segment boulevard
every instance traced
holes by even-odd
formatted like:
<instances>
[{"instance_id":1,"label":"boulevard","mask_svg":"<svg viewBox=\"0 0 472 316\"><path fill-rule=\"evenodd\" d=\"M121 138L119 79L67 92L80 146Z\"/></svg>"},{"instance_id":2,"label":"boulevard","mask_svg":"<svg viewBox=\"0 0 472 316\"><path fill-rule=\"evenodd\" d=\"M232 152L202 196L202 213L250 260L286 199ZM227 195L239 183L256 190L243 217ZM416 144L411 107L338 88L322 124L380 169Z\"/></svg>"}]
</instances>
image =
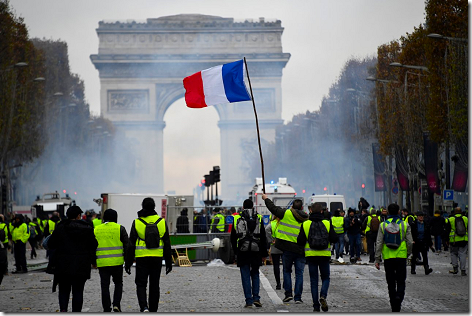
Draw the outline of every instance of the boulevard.
<instances>
[{"instance_id":1,"label":"boulevard","mask_svg":"<svg viewBox=\"0 0 472 316\"><path fill-rule=\"evenodd\" d=\"M275 282L272 265L261 266L261 298L262 308L244 309L244 300L239 269L235 264L220 266L207 266L208 262L199 261L193 263L192 267L184 267L174 266L172 272L166 276L164 270L161 275L159 313L213 313L269 313L284 312L299 313L312 312L312 305L308 269L304 269L303 304L287 303L282 302L284 295L283 290L275 290ZM429 252L430 265L434 270L431 275L424 275L423 267L418 266L416 275L411 275L407 266L406 294L402 306L402 312L469 313L469 276L452 275L447 272L451 269L449 252L437 254ZM327 299L330 313L390 313L390 309L383 265L378 272L372 264L366 264L369 256L361 255L363 264L331 264L330 286ZM0 297L2 297L1 312L12 313L34 312L45 313L58 312L57 293L52 293L52 276L43 272L33 272L17 275L11 274L13 267L13 257L9 254L9 275L5 277L0 288ZM97 270L92 270L92 278L85 283L83 312L101 313L100 280ZM135 313L139 312L134 279L136 270L132 268L132 275L124 274L123 286L122 311ZM37 260L27 260L29 264L45 262L45 250L39 250Z\"/></svg>"}]
</instances>

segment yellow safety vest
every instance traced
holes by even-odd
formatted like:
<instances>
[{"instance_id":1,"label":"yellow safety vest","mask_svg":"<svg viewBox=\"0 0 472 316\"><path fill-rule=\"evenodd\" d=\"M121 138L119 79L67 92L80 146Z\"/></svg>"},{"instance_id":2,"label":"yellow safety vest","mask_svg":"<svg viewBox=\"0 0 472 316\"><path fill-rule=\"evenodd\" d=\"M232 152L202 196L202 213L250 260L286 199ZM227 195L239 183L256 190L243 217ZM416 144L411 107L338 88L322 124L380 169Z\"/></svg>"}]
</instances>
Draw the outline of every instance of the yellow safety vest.
<instances>
[{"instance_id":1,"label":"yellow safety vest","mask_svg":"<svg viewBox=\"0 0 472 316\"><path fill-rule=\"evenodd\" d=\"M97 267L116 266L123 265L124 261L123 244L120 239L120 233L121 225L113 222L107 222L102 225L97 226L94 230L95 236L98 242L98 246L96 251L97 259Z\"/></svg>"},{"instance_id":2,"label":"yellow safety vest","mask_svg":"<svg viewBox=\"0 0 472 316\"><path fill-rule=\"evenodd\" d=\"M402 226L400 223L401 219L400 218L397 222L400 227L400 237L402 241L398 249L393 249L388 247L384 244L382 248L382 256L386 261L386 259L395 258L407 258L407 254L406 235L408 224L406 221L403 226L403 231L401 230ZM385 228L391 221L391 219L387 219L386 221L382 222L380 226L383 234L385 232Z\"/></svg>"},{"instance_id":3,"label":"yellow safety vest","mask_svg":"<svg viewBox=\"0 0 472 316\"><path fill-rule=\"evenodd\" d=\"M166 231L165 219L163 218L157 225L159 233L160 239L159 248L155 249L150 249L146 248L145 239L145 231L146 225L139 220L134 221L136 231L138 235L138 240L137 238L136 243L135 258L142 257L163 257L163 248L164 243L162 239ZM153 215L149 216L140 218L149 223L156 223L160 216L158 215Z\"/></svg>"},{"instance_id":4,"label":"yellow safety vest","mask_svg":"<svg viewBox=\"0 0 472 316\"><path fill-rule=\"evenodd\" d=\"M54 221L50 220L48 220L49 229L49 233L52 234L55 229L55 227L56 223Z\"/></svg>"},{"instance_id":5,"label":"yellow safety vest","mask_svg":"<svg viewBox=\"0 0 472 316\"><path fill-rule=\"evenodd\" d=\"M26 243L28 240L30 236L28 225L26 223L22 223L19 227L13 227L13 229L11 233L12 235L12 240L15 242L20 241L24 243Z\"/></svg>"},{"instance_id":6,"label":"yellow safety vest","mask_svg":"<svg viewBox=\"0 0 472 316\"><path fill-rule=\"evenodd\" d=\"M218 218L219 218L219 221L217 225L216 224L216 229L221 232L224 232L225 222L225 217L221 214L216 214L212 220L211 226L212 225L214 225L215 219Z\"/></svg>"},{"instance_id":7,"label":"yellow safety vest","mask_svg":"<svg viewBox=\"0 0 472 316\"><path fill-rule=\"evenodd\" d=\"M369 215L368 218L366 227L365 232L366 233L370 231L371 230L370 225L372 218L373 217L377 217L377 215ZM379 221L380 223L380 219L379 217Z\"/></svg>"},{"instance_id":8,"label":"yellow safety vest","mask_svg":"<svg viewBox=\"0 0 472 316\"><path fill-rule=\"evenodd\" d=\"M324 256L331 257L331 245L332 244L328 243L328 248L327 248L323 250L317 250L310 248L308 241L308 236L310 228L312 221L310 220L306 220L308 221L303 222L302 227L304 232L307 239L307 241L305 245L305 257L312 256ZM330 224L328 220L322 220L322 222L325 226L329 235L330 225Z\"/></svg>"},{"instance_id":9,"label":"yellow safety vest","mask_svg":"<svg viewBox=\"0 0 472 316\"><path fill-rule=\"evenodd\" d=\"M331 219L334 230L337 234L341 234L344 233L344 218L341 216L336 216Z\"/></svg>"},{"instance_id":10,"label":"yellow safety vest","mask_svg":"<svg viewBox=\"0 0 472 316\"><path fill-rule=\"evenodd\" d=\"M93 220L93 224L94 228L102 224L102 221L100 219L96 218Z\"/></svg>"},{"instance_id":11,"label":"yellow safety vest","mask_svg":"<svg viewBox=\"0 0 472 316\"><path fill-rule=\"evenodd\" d=\"M8 231L7 224L3 223L0 223L0 230L4 230L5 235L5 239L2 241L0 241L0 242L5 243L7 243L9 240L8 235Z\"/></svg>"},{"instance_id":12,"label":"yellow safety vest","mask_svg":"<svg viewBox=\"0 0 472 316\"><path fill-rule=\"evenodd\" d=\"M280 220L278 229L276 232L276 238L288 241L297 244L297 238L299 234L302 224L297 221L293 215L291 209L286 210L282 219Z\"/></svg>"},{"instance_id":13,"label":"yellow safety vest","mask_svg":"<svg viewBox=\"0 0 472 316\"><path fill-rule=\"evenodd\" d=\"M451 228L451 230L449 236L449 242L454 243L454 242L463 241L468 241L468 218L460 214L456 214L452 217L450 217L445 221L449 221ZM466 229L466 235L464 236L460 236L456 235L455 230L455 221L457 217L461 217L463 218Z\"/></svg>"},{"instance_id":14,"label":"yellow safety vest","mask_svg":"<svg viewBox=\"0 0 472 316\"><path fill-rule=\"evenodd\" d=\"M42 224L42 221L38 218L37 217L37 222L39 229L40 227L41 232L44 232L44 228Z\"/></svg>"},{"instance_id":15,"label":"yellow safety vest","mask_svg":"<svg viewBox=\"0 0 472 316\"><path fill-rule=\"evenodd\" d=\"M410 217L414 220L416 220L416 217L413 215L409 215L403 219L404 221L408 223Z\"/></svg>"}]
</instances>

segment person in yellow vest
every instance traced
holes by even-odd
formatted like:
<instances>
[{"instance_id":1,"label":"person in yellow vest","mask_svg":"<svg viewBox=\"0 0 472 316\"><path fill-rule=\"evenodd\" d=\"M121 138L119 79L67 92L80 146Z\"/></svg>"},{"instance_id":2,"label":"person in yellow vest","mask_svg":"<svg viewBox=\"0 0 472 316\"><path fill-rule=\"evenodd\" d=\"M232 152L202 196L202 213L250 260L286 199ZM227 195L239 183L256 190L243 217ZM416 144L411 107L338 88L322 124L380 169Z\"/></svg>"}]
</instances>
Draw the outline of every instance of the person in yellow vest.
<instances>
[{"instance_id":1,"label":"person in yellow vest","mask_svg":"<svg viewBox=\"0 0 472 316\"><path fill-rule=\"evenodd\" d=\"M302 303L303 281L303 274L306 262L305 257L304 247L297 244L297 238L300 232L302 223L308 219L308 215L303 210L303 202L299 199L294 199L291 209L285 209L275 205L265 193L262 196L266 206L273 215L280 218L279 227L276 233L275 246L283 251L283 284L285 295L283 302L288 302L294 299L296 303ZM292 284L291 275L293 264L295 267L295 281L294 296L292 296Z\"/></svg>"},{"instance_id":2,"label":"person in yellow vest","mask_svg":"<svg viewBox=\"0 0 472 316\"><path fill-rule=\"evenodd\" d=\"M252 200L246 199L243 203L243 210L240 214L235 216L234 223L230 238L232 248L237 257L237 265L240 269L242 285L245 298L245 308L251 308L254 306L258 308L262 307L259 294L260 287L259 268L267 256L267 244L262 217L254 210Z\"/></svg>"},{"instance_id":3,"label":"person in yellow vest","mask_svg":"<svg viewBox=\"0 0 472 316\"><path fill-rule=\"evenodd\" d=\"M338 242L338 235L333 225L329 220L325 219L322 209L322 204L317 202L312 205L310 211L309 219L303 222L300 232L297 238L297 245L304 247L305 256L309 270L311 291L313 303L314 312L319 312L321 308L324 312L328 311L327 299L330 280L330 272L331 244ZM322 282L320 291L318 291L318 284L319 274L320 274Z\"/></svg>"},{"instance_id":4,"label":"person in yellow vest","mask_svg":"<svg viewBox=\"0 0 472 316\"><path fill-rule=\"evenodd\" d=\"M267 243L270 244L270 254L273 267L274 274L276 281L276 290L281 290L280 273L280 263L282 255L283 255L283 251L275 247L275 240L276 232L278 228L280 220L275 215L271 215L272 219L269 223L265 228L266 234Z\"/></svg>"},{"instance_id":5,"label":"person in yellow vest","mask_svg":"<svg viewBox=\"0 0 472 316\"><path fill-rule=\"evenodd\" d=\"M407 272L407 257L412 253L413 241L410 225L400 217L400 207L396 204L390 204L387 209L389 214L388 219L381 223L377 236L375 258L375 267L380 271L380 262L381 256L384 260L384 266L390 301L391 308L392 312L400 312L401 306L405 293Z\"/></svg>"},{"instance_id":6,"label":"person in yellow vest","mask_svg":"<svg viewBox=\"0 0 472 316\"><path fill-rule=\"evenodd\" d=\"M171 246L168 228L165 219L159 216L155 210L155 201L150 197L143 199L141 211L137 212L138 218L133 221L130 232L129 241L129 245L125 259L125 270L129 275L135 257L136 259L136 274L135 281L137 289L137 296L141 312L157 312L160 294L159 284L163 258L165 260L166 274L172 272L172 261ZM149 306L146 294L148 278L149 280Z\"/></svg>"},{"instance_id":7,"label":"person in yellow vest","mask_svg":"<svg viewBox=\"0 0 472 316\"><path fill-rule=\"evenodd\" d=\"M225 217L220 213L218 209L215 208L213 211L213 217L211 221L211 232L214 233L223 233L225 228Z\"/></svg>"},{"instance_id":8,"label":"person in yellow vest","mask_svg":"<svg viewBox=\"0 0 472 316\"><path fill-rule=\"evenodd\" d=\"M94 227L94 228L102 224L102 221L95 212L92 212L92 223Z\"/></svg>"},{"instance_id":9,"label":"person in yellow vest","mask_svg":"<svg viewBox=\"0 0 472 316\"><path fill-rule=\"evenodd\" d=\"M98 267L100 277L101 289L102 305L104 312L111 312L113 307L113 312L121 312L121 302L123 287L123 274L124 254L126 253L128 245L128 235L124 226L117 224L117 220L118 216L116 211L112 209L107 209L103 214L103 223L94 228L95 237L99 243L96 252L96 267ZM112 277L115 286L114 288L113 303L110 299L110 277Z\"/></svg>"},{"instance_id":10,"label":"person in yellow vest","mask_svg":"<svg viewBox=\"0 0 472 316\"><path fill-rule=\"evenodd\" d=\"M48 268L54 267L53 293L59 284L59 293L58 297L59 301L60 312L67 312L70 299L70 294L72 290L72 312L81 312L84 298L84 289L85 283L91 276L91 268L95 261L96 251L98 244L94 234L93 227L81 219L83 212L79 206L73 205L67 209L66 213L67 219L58 223L47 244L48 249L53 251L51 257Z\"/></svg>"},{"instance_id":11,"label":"person in yellow vest","mask_svg":"<svg viewBox=\"0 0 472 316\"><path fill-rule=\"evenodd\" d=\"M15 217L11 234L12 236L12 240L14 243L14 252L16 269L17 270L11 273L27 273L26 250L26 244L30 236L29 226L25 222L23 214L16 214Z\"/></svg>"},{"instance_id":12,"label":"person in yellow vest","mask_svg":"<svg viewBox=\"0 0 472 316\"><path fill-rule=\"evenodd\" d=\"M56 225L61 221L60 216L58 212L53 212L52 216L51 217L47 222L47 235L48 235L52 234L55 229Z\"/></svg>"},{"instance_id":13,"label":"person in yellow vest","mask_svg":"<svg viewBox=\"0 0 472 316\"><path fill-rule=\"evenodd\" d=\"M369 263L375 263L375 246L377 238L378 230L380 226L380 217L376 214L377 212L375 208L371 207L369 211L371 212L365 220L364 219L363 227L365 227L365 233L367 245L367 249L369 254Z\"/></svg>"},{"instance_id":14,"label":"person in yellow vest","mask_svg":"<svg viewBox=\"0 0 472 316\"><path fill-rule=\"evenodd\" d=\"M7 256L8 240L8 227L5 222L4 215L0 213L0 285L1 285L4 275L7 275L8 271L8 260Z\"/></svg>"},{"instance_id":15,"label":"person in yellow vest","mask_svg":"<svg viewBox=\"0 0 472 316\"><path fill-rule=\"evenodd\" d=\"M335 255L336 259L340 262L344 262L343 258L344 242L344 218L341 214L342 209L338 209L334 211L334 215L331 219L331 222L334 230L337 235L338 239L336 243L335 244Z\"/></svg>"},{"instance_id":16,"label":"person in yellow vest","mask_svg":"<svg viewBox=\"0 0 472 316\"><path fill-rule=\"evenodd\" d=\"M453 270L450 270L449 273L456 274L458 273L458 266L459 268L458 259L460 262L461 276L466 276L466 265L468 245L468 218L462 215L461 207L456 207L454 210L454 216L450 216L446 221L445 235L449 236L449 240L448 245L450 247L451 259ZM465 229L465 234L458 229L457 221L461 221L461 218L464 223Z\"/></svg>"}]
</instances>

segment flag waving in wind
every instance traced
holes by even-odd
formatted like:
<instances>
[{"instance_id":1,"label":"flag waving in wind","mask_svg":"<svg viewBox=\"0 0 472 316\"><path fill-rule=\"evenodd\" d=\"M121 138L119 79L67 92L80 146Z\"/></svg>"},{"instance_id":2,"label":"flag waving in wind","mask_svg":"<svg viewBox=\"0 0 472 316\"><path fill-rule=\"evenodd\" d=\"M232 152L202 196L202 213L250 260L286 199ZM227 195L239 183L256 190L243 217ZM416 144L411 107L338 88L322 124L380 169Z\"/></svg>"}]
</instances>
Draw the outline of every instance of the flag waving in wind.
<instances>
[{"instance_id":1,"label":"flag waving in wind","mask_svg":"<svg viewBox=\"0 0 472 316\"><path fill-rule=\"evenodd\" d=\"M238 102L251 100L244 81L244 69L245 65L243 60L233 62L213 67L196 73L183 79L183 84L186 91L185 96L185 100L188 107L193 108L203 108L209 106L221 104Z\"/></svg>"}]
</instances>

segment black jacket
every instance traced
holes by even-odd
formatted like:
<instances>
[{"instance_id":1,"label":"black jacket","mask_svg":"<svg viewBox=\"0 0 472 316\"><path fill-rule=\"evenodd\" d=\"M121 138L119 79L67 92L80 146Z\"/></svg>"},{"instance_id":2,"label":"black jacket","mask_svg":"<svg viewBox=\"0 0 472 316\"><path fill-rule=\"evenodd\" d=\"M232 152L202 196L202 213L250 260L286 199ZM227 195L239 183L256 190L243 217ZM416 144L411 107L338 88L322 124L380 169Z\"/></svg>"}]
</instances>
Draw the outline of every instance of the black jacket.
<instances>
[{"instance_id":1,"label":"black jacket","mask_svg":"<svg viewBox=\"0 0 472 316\"><path fill-rule=\"evenodd\" d=\"M444 218L441 216L434 216L430 219L431 229L431 234L435 236L442 236L444 235L446 223Z\"/></svg>"},{"instance_id":2,"label":"black jacket","mask_svg":"<svg viewBox=\"0 0 472 316\"><path fill-rule=\"evenodd\" d=\"M289 251L300 254L304 255L304 245L300 246L296 243L291 242L277 238L276 237L274 246L279 249L283 251ZM266 206L272 214L281 219L285 216L286 209L280 207L275 205L271 200L267 198L263 201L265 201ZM308 214L301 210L290 209L296 220L300 223L302 223L308 219Z\"/></svg>"},{"instance_id":3,"label":"black jacket","mask_svg":"<svg viewBox=\"0 0 472 316\"><path fill-rule=\"evenodd\" d=\"M431 235L430 226L424 221L423 220L424 226L424 236L423 241L425 245L426 249L432 246L432 242ZM417 221L412 221L411 227L411 231L413 239L415 243L419 242L418 237L418 223L420 223L416 220Z\"/></svg>"},{"instance_id":4,"label":"black jacket","mask_svg":"<svg viewBox=\"0 0 472 316\"><path fill-rule=\"evenodd\" d=\"M96 251L98 243L95 237L93 227L84 221L80 220L73 220L67 219L58 223L48 242L48 248L54 251L54 259L48 263L54 267L54 274L59 280L64 277L69 278L73 277L89 279L91 271L91 265L96 261Z\"/></svg>"},{"instance_id":5,"label":"black jacket","mask_svg":"<svg viewBox=\"0 0 472 316\"><path fill-rule=\"evenodd\" d=\"M258 266L262 266L262 258L268 257L267 246L267 242L264 225L261 219L260 224L260 235L259 252L249 252L251 251L243 252L239 252L237 246L237 242L238 238L236 234L236 229L235 231L236 222L232 227L230 238L231 245L234 253L237 257L237 266L240 267L244 265Z\"/></svg>"},{"instance_id":6,"label":"black jacket","mask_svg":"<svg viewBox=\"0 0 472 316\"><path fill-rule=\"evenodd\" d=\"M338 240L338 236L333 227L331 221L330 222L330 226L328 239L331 245L337 242ZM302 228L297 238L297 244L302 247L305 248L305 246L307 242L307 238L303 228ZM311 213L309 216L309 220L313 221L314 222L318 222L326 219L322 213ZM321 258L327 260L331 259L329 258L331 257L323 256L318 256L320 257L312 256L308 256L307 258L306 256L306 261L316 261L320 259Z\"/></svg>"},{"instance_id":7,"label":"black jacket","mask_svg":"<svg viewBox=\"0 0 472 316\"><path fill-rule=\"evenodd\" d=\"M176 232L179 233L190 233L189 230L189 221L187 216L186 215L182 215L178 217L176 223Z\"/></svg>"},{"instance_id":8,"label":"black jacket","mask_svg":"<svg viewBox=\"0 0 472 316\"><path fill-rule=\"evenodd\" d=\"M127 251L125 255L125 268L131 267L134 261L135 257L136 239L137 241L138 236L137 232L135 228L135 220L134 220L131 227L129 238L129 242ZM164 245L163 254L163 258L167 267L172 265L171 243L170 240L169 231L166 222L166 231L162 238ZM156 210L149 210L143 209L137 212L138 217L145 217L153 215L157 215Z\"/></svg>"},{"instance_id":9,"label":"black jacket","mask_svg":"<svg viewBox=\"0 0 472 316\"><path fill-rule=\"evenodd\" d=\"M359 218L355 214L353 217L347 216L344 221L344 227L347 234L360 234L361 232L361 227L362 223Z\"/></svg>"}]
</instances>

